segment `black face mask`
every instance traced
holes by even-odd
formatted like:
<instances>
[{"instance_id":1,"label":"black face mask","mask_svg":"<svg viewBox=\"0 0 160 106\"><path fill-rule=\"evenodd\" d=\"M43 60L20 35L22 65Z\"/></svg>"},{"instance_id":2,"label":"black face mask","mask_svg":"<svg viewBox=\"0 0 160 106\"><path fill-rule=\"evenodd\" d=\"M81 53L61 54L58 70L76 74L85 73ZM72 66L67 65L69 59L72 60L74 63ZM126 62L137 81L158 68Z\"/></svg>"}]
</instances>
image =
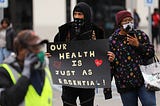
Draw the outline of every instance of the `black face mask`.
<instances>
[{"instance_id":1,"label":"black face mask","mask_svg":"<svg viewBox=\"0 0 160 106\"><path fill-rule=\"evenodd\" d=\"M76 34L79 34L80 32L81 27L84 25L84 19L74 18L74 27Z\"/></svg>"}]
</instances>

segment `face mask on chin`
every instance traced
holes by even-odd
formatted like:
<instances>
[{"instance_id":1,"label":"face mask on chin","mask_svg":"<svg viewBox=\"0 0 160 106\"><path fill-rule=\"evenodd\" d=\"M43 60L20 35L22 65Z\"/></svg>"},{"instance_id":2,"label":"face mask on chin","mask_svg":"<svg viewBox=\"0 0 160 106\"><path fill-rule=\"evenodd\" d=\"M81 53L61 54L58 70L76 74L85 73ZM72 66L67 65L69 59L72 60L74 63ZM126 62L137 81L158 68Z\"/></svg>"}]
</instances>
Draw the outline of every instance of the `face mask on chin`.
<instances>
[{"instance_id":1,"label":"face mask on chin","mask_svg":"<svg viewBox=\"0 0 160 106\"><path fill-rule=\"evenodd\" d=\"M133 30L134 30L134 24L131 22L128 23L121 26L123 27L123 28L127 33Z\"/></svg>"}]
</instances>

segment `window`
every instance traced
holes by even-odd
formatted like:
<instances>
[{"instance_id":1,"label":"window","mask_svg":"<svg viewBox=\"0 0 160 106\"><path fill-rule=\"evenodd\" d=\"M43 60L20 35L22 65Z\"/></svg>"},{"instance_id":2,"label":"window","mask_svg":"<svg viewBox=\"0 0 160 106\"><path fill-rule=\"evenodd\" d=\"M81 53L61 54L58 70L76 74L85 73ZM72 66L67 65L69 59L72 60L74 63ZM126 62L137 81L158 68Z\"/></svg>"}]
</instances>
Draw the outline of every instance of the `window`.
<instances>
[{"instance_id":1,"label":"window","mask_svg":"<svg viewBox=\"0 0 160 106\"><path fill-rule=\"evenodd\" d=\"M12 24L15 29L16 30L18 31L24 29L32 29L33 25L32 10L32 0L8 0L9 4L7 9L6 7L4 10L4 16L5 18L9 18L9 20L10 20Z\"/></svg>"},{"instance_id":2,"label":"window","mask_svg":"<svg viewBox=\"0 0 160 106\"><path fill-rule=\"evenodd\" d=\"M125 0L76 0L79 2L83 2L81 1L85 2L91 6L93 11L94 16L93 18L95 23L99 26L105 29L106 35L106 37L109 37L113 31L115 27L115 13L121 10L125 9Z\"/></svg>"}]
</instances>

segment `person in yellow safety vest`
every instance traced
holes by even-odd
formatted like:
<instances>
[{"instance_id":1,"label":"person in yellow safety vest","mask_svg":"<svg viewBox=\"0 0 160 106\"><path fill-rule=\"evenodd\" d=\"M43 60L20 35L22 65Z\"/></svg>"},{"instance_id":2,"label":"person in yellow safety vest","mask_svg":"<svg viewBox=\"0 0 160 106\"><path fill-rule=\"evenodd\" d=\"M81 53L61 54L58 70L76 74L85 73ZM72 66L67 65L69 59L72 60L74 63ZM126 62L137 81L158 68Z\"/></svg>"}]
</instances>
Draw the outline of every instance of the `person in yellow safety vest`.
<instances>
[{"instance_id":1,"label":"person in yellow safety vest","mask_svg":"<svg viewBox=\"0 0 160 106\"><path fill-rule=\"evenodd\" d=\"M22 30L24 31L20 31L14 40L14 46L15 54L12 54L6 59L4 61L0 66L0 106L51 106L53 105L52 101L53 97L52 84L52 80L49 68L47 68L46 58L47 60L47 58L42 50L41 50L43 45L49 41L45 40L42 40L31 30Z\"/></svg>"}]
</instances>

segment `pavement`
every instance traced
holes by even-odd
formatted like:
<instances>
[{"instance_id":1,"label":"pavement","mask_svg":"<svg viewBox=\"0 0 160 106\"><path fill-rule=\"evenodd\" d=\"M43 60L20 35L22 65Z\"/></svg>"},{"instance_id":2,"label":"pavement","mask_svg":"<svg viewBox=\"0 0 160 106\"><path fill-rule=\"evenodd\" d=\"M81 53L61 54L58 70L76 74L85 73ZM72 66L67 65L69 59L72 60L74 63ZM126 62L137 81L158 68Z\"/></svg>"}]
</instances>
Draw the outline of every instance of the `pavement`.
<instances>
[{"instance_id":1,"label":"pavement","mask_svg":"<svg viewBox=\"0 0 160 106\"><path fill-rule=\"evenodd\" d=\"M95 97L94 106L122 106L122 103L119 95L116 90L116 87L113 80L112 83L112 91L113 89L112 96L114 98L107 100L104 99L103 90L102 88L96 88L95 93L96 91ZM54 105L52 106L64 106L62 105L61 94L62 93L61 86L59 85L54 85L53 88L54 90L54 92L53 96L54 94L53 103ZM158 91L156 92L157 106L160 106L160 91ZM160 59L160 44L159 47L156 51L156 54L159 59ZM77 106L81 106L79 104L79 99L77 99ZM141 104L139 101L139 106L141 106Z\"/></svg>"},{"instance_id":2,"label":"pavement","mask_svg":"<svg viewBox=\"0 0 160 106\"><path fill-rule=\"evenodd\" d=\"M117 89L114 89L112 94L113 98L108 100L106 100L105 101L104 96L102 92L102 88L98 88L98 89L96 89L95 99L94 102L94 106L122 106L122 103L119 95L116 90ZM61 90L55 89L54 87L54 95L53 102L53 106L64 106L62 105L61 94ZM160 91L158 91L157 93L156 91L157 106L160 106L160 100L159 102L160 98ZM79 104L79 99L77 99L77 106L81 106ZM140 100L139 102L139 106L141 106ZM98 90L98 92L96 91Z\"/></svg>"}]
</instances>

